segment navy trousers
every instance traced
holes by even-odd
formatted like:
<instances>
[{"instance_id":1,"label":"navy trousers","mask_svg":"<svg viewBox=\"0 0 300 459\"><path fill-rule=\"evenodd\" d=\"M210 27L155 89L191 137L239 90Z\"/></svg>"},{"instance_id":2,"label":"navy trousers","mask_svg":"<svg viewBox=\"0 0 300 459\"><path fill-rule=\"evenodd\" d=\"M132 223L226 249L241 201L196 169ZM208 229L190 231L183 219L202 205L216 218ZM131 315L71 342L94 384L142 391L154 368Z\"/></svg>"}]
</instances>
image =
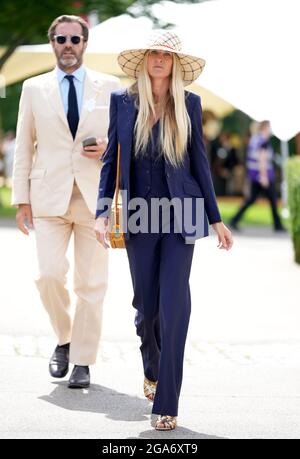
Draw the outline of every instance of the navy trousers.
<instances>
[{"instance_id":1,"label":"navy trousers","mask_svg":"<svg viewBox=\"0 0 300 459\"><path fill-rule=\"evenodd\" d=\"M137 310L135 322L137 333L141 340L141 351L145 376L152 381L158 381L157 389L152 410L154 414L177 416L178 412L178 404L182 381L184 351L190 315L191 307L189 280L194 248L194 244L186 244L181 234L172 233L146 233L132 234L126 244L134 292L133 305Z\"/></svg>"}]
</instances>

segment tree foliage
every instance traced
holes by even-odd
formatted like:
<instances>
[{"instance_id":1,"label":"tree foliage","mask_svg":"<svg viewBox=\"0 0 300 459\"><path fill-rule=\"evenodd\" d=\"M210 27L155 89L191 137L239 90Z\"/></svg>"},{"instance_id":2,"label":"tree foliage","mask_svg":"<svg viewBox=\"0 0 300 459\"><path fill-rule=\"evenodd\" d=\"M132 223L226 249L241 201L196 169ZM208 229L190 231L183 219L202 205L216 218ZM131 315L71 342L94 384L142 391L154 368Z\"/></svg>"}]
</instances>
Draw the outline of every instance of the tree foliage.
<instances>
[{"instance_id":1,"label":"tree foliage","mask_svg":"<svg viewBox=\"0 0 300 459\"><path fill-rule=\"evenodd\" d=\"M126 12L133 5L139 6L133 9L131 14L135 16L144 15L151 17L157 24L158 20L151 14L151 5L159 2L152 0L60 0L0 0L0 46L5 46L6 50L0 57L0 69L18 46L26 44L35 44L45 42L47 31L53 19L63 14L67 14L84 15L94 11L98 13L99 19L103 21L111 17L117 16ZM202 0L175 0L174 3L197 3Z\"/></svg>"},{"instance_id":2,"label":"tree foliage","mask_svg":"<svg viewBox=\"0 0 300 459\"><path fill-rule=\"evenodd\" d=\"M6 46L6 50L0 59L0 69L18 46L25 44L34 44L46 41L47 31L52 21L57 17L63 14L67 14L84 15L93 11L98 11L101 21L110 17L124 13L133 2L132 0L111 0L107 1L87 0L76 1L72 0L45 0L41 1L33 0L15 0L11 1L7 0L0 0L0 45Z\"/></svg>"}]
</instances>

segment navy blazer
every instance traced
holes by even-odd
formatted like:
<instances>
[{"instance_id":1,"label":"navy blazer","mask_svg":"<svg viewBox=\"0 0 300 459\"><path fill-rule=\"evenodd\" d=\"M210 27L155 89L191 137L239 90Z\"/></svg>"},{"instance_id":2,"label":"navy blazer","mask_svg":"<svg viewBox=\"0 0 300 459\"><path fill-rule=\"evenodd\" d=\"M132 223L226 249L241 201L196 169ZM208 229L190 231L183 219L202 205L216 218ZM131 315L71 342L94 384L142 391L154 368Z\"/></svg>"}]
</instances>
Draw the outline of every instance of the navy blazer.
<instances>
[{"instance_id":1,"label":"navy blazer","mask_svg":"<svg viewBox=\"0 0 300 459\"><path fill-rule=\"evenodd\" d=\"M205 219L202 234L194 239L208 235L207 217L210 224L221 221L211 177L208 161L203 140L201 99L198 95L185 91L186 106L191 122L191 136L185 156L183 165L176 168L165 160L165 172L171 198L200 197L204 198ZM120 143L121 158L120 163L120 190L126 190L128 203L130 199L130 175L133 141L133 135L137 112L134 96L130 96L125 88L112 92L110 104L110 120L108 134L108 145L103 158L103 165L100 178L96 217L109 215L110 210L105 203L104 198L113 199L116 185L117 153L118 143ZM183 229L181 233L183 237L187 236ZM129 231L124 237L129 239Z\"/></svg>"}]
</instances>

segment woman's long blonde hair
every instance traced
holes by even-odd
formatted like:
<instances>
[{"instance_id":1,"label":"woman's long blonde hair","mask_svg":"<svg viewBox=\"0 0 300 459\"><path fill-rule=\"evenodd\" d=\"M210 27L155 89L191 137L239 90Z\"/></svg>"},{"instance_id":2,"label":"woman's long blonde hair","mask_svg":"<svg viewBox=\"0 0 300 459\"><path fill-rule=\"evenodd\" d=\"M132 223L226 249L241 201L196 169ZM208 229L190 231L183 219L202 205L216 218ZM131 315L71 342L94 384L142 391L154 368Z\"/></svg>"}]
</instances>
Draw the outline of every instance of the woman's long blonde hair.
<instances>
[{"instance_id":1,"label":"woman's long blonde hair","mask_svg":"<svg viewBox=\"0 0 300 459\"><path fill-rule=\"evenodd\" d=\"M191 134L191 125L189 116L186 109L184 87L180 65L177 56L173 53L173 63L171 79L168 94L161 112L160 123L160 149L166 160L175 167L179 166L183 161L184 155L186 151L189 138ZM150 77L147 70L147 64L148 52L147 52L141 66L137 81L128 90L129 94L137 96L138 114L134 129L135 139L135 154L144 153L151 136L152 129L151 120L155 119L154 100L152 90Z\"/></svg>"}]
</instances>

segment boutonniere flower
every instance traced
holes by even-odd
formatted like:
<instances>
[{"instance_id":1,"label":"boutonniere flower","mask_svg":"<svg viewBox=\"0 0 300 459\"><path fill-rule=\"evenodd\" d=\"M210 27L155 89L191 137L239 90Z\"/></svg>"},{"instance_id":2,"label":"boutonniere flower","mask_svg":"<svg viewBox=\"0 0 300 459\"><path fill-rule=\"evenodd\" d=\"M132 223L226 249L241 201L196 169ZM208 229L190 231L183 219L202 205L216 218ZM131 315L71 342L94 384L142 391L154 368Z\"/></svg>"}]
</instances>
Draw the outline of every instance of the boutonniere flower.
<instances>
[{"instance_id":1,"label":"boutonniere flower","mask_svg":"<svg viewBox=\"0 0 300 459\"><path fill-rule=\"evenodd\" d=\"M94 110L95 110L96 106L96 100L95 98L91 98L91 99L86 100L84 107L86 109L90 112Z\"/></svg>"},{"instance_id":2,"label":"boutonniere flower","mask_svg":"<svg viewBox=\"0 0 300 459\"><path fill-rule=\"evenodd\" d=\"M92 98L85 101L84 108L89 112L91 112L95 110L107 110L108 108L108 106L104 104L100 105L96 105L96 99L94 98Z\"/></svg>"}]
</instances>

